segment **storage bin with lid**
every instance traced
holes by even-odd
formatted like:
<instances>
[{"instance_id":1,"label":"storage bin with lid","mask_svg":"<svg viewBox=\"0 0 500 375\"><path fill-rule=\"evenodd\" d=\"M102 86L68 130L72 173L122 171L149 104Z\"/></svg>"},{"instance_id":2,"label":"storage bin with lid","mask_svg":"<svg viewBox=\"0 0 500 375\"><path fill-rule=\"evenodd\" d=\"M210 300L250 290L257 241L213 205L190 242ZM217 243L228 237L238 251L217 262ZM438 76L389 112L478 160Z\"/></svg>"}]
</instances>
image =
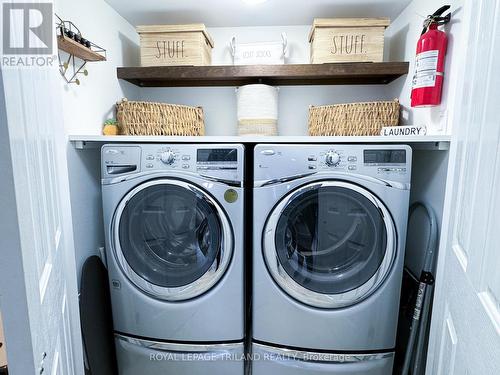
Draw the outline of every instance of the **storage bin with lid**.
<instances>
[{"instance_id":1,"label":"storage bin with lid","mask_svg":"<svg viewBox=\"0 0 500 375\"><path fill-rule=\"evenodd\" d=\"M137 31L140 36L140 44L141 66L189 65L203 66L204 65L211 65L211 53L214 46L213 40L208 33L204 24L188 24L184 25L156 25L138 26Z\"/></svg>"},{"instance_id":2,"label":"storage bin with lid","mask_svg":"<svg viewBox=\"0 0 500 375\"><path fill-rule=\"evenodd\" d=\"M343 18L327 19L319 18L314 20L312 28L309 36L310 48L310 57L311 63L361 62L383 62L384 38L384 34L385 30L390 23L389 18Z\"/></svg>"}]
</instances>

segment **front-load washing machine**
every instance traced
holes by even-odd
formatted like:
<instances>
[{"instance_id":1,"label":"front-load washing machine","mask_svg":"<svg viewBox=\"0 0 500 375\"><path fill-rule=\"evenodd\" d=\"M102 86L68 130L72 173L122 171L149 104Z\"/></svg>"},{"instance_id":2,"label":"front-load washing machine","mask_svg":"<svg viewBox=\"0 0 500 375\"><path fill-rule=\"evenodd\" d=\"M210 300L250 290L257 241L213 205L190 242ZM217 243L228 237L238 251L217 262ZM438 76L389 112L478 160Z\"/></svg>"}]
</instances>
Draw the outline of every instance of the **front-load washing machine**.
<instances>
[{"instance_id":1,"label":"front-load washing machine","mask_svg":"<svg viewBox=\"0 0 500 375\"><path fill-rule=\"evenodd\" d=\"M243 167L244 150L242 145L180 144L110 144L102 146L102 193L106 243L106 258L109 275L116 348L120 375L197 374L243 374L244 307L243 200Z\"/></svg>"},{"instance_id":2,"label":"front-load washing machine","mask_svg":"<svg viewBox=\"0 0 500 375\"><path fill-rule=\"evenodd\" d=\"M253 375L311 375L316 374L355 375L387 375L392 373L409 201L412 151L407 145L269 145L256 145L254 152L254 199L253 307L252 362Z\"/></svg>"}]
</instances>

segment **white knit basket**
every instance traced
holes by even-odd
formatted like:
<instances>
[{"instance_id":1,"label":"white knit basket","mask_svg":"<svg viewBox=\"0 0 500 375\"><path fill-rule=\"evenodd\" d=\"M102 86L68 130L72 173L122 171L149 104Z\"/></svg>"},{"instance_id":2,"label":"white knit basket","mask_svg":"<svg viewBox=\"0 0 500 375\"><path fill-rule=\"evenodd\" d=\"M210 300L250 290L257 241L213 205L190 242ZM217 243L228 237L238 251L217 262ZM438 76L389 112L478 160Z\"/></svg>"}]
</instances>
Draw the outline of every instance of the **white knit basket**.
<instances>
[{"instance_id":1,"label":"white knit basket","mask_svg":"<svg viewBox=\"0 0 500 375\"><path fill-rule=\"evenodd\" d=\"M240 87L236 90L237 100L238 135L264 135L262 136L278 135L277 127L278 113L278 88L262 84L253 84Z\"/></svg>"}]
</instances>

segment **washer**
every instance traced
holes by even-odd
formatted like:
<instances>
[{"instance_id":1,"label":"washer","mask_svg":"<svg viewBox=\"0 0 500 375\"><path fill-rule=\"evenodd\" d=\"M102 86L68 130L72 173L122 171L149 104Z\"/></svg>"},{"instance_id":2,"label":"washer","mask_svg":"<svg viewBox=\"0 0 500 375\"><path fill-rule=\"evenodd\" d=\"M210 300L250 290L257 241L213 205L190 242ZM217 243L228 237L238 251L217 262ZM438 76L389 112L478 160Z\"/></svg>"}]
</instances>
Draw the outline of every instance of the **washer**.
<instances>
[{"instance_id":1,"label":"washer","mask_svg":"<svg viewBox=\"0 0 500 375\"><path fill-rule=\"evenodd\" d=\"M120 375L156 375L162 373L189 374L243 374L244 307L243 220L243 165L244 149L242 145L139 144L123 145L110 144L102 146L102 192L106 245L106 256L109 275L115 339Z\"/></svg>"},{"instance_id":2,"label":"washer","mask_svg":"<svg viewBox=\"0 0 500 375\"><path fill-rule=\"evenodd\" d=\"M412 149L405 145L256 145L254 152L254 196L253 321L252 347L254 359L252 366L254 375L298 375L329 374L386 375L392 373L409 202Z\"/></svg>"}]
</instances>

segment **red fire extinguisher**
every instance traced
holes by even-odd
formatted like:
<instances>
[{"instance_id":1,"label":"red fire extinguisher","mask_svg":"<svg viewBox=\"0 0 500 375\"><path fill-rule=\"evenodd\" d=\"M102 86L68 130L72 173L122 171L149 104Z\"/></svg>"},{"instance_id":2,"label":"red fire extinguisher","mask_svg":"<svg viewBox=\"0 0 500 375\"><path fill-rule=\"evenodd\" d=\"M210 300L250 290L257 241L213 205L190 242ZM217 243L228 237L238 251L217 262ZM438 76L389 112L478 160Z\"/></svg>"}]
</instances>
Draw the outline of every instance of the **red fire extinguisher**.
<instances>
[{"instance_id":1,"label":"red fire extinguisher","mask_svg":"<svg viewBox=\"0 0 500 375\"><path fill-rule=\"evenodd\" d=\"M412 82L411 101L411 107L419 107L436 106L441 103L441 95L443 83L444 67L445 58L447 47L447 37L445 32L438 29L438 26L443 25L449 22L451 18L450 13L445 16L440 16L451 7L446 5L437 10L434 14L428 16L424 23L424 28L417 44L415 66L415 71Z\"/></svg>"}]
</instances>

